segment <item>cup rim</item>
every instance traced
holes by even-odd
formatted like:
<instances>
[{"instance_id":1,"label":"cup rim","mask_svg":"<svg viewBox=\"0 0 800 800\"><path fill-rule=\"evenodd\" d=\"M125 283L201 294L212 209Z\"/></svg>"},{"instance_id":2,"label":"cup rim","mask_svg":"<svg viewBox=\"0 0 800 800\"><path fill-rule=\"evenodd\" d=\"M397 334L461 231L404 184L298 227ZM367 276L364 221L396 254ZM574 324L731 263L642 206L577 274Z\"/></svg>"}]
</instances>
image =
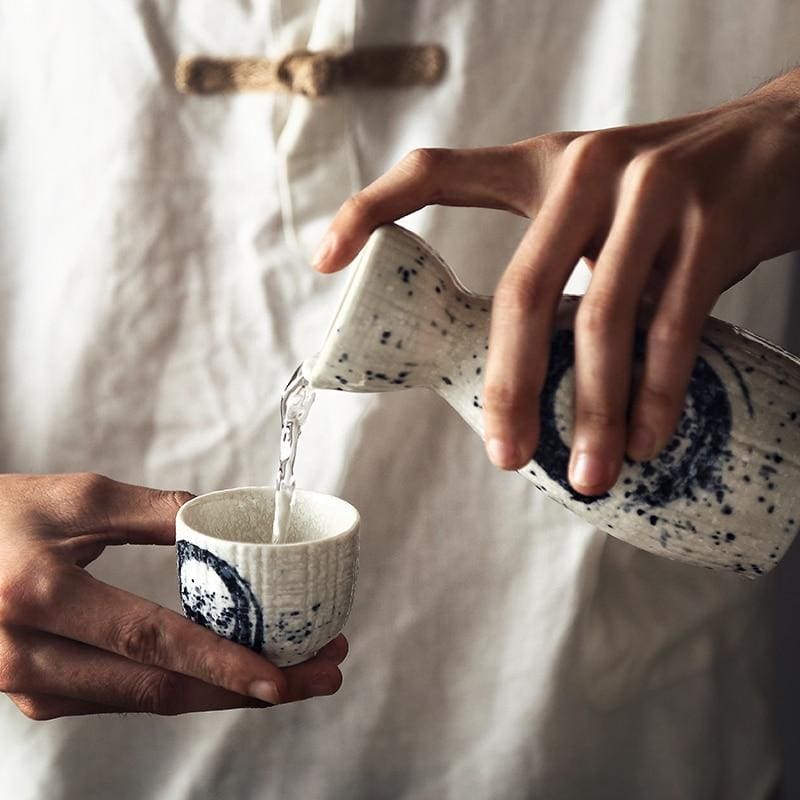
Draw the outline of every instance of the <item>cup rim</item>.
<instances>
[{"instance_id":1,"label":"cup rim","mask_svg":"<svg viewBox=\"0 0 800 800\"><path fill-rule=\"evenodd\" d=\"M245 547L279 549L309 547L323 543L332 542L350 535L357 531L360 525L360 513L352 504L342 498L335 495L304 489L295 489L295 495L318 497L335 500L340 503L346 505L353 514L353 521L347 528L332 535L306 541L280 543L244 541L234 539L217 537L195 528L186 521L185 513L190 507L203 505L216 496L256 491L265 492L274 496L276 492L275 487L267 486L243 486L217 490L199 495L181 506L176 515L176 527L179 522L192 536L201 537L211 542ZM176 543L180 538L180 531L176 528Z\"/></svg>"}]
</instances>

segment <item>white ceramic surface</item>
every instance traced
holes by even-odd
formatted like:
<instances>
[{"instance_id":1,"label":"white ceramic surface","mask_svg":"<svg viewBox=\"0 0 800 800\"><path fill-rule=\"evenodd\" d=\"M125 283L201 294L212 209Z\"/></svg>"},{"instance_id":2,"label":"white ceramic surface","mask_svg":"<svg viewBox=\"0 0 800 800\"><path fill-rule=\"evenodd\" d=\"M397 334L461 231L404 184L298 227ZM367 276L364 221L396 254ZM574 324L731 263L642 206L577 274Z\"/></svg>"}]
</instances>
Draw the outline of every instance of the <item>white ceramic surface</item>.
<instances>
[{"instance_id":1,"label":"white ceramic surface","mask_svg":"<svg viewBox=\"0 0 800 800\"><path fill-rule=\"evenodd\" d=\"M350 612L356 584L359 547L359 514L353 506L337 497L296 489L287 544L271 545L275 489L268 487L245 487L209 493L191 500L179 510L176 521L176 543L181 600L185 616L225 637L262 653L277 666L294 665L310 658L342 630Z\"/></svg>"},{"instance_id":2,"label":"white ceramic surface","mask_svg":"<svg viewBox=\"0 0 800 800\"><path fill-rule=\"evenodd\" d=\"M538 449L520 473L558 502L606 532L650 552L695 565L730 570L753 578L769 571L786 551L800 525L800 360L752 334L710 317L707 321L679 427L672 441L655 459L644 463L625 462L619 481L605 496L587 497L576 493L567 482L567 468L573 419L573 322L579 299L565 295L558 311L541 402L541 434ZM354 265L347 290L318 356L305 362L302 369L313 388L375 393L423 386L435 390L482 436L482 394L492 298L471 294L459 284L446 264L422 239L394 224L375 231ZM639 331L635 349L642 351L645 336Z\"/></svg>"}]
</instances>

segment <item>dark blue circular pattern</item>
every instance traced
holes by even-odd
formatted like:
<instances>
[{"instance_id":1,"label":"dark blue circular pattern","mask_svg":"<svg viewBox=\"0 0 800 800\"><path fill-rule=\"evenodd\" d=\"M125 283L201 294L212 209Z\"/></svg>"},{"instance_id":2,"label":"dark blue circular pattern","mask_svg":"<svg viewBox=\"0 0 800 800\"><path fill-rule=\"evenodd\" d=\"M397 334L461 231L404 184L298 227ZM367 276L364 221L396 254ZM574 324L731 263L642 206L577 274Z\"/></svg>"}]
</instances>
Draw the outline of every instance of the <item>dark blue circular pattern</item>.
<instances>
[{"instance_id":1,"label":"dark blue circular pattern","mask_svg":"<svg viewBox=\"0 0 800 800\"><path fill-rule=\"evenodd\" d=\"M637 476L625 480L626 490L624 496L631 506L663 507L679 497L696 501L695 490L702 489L711 493L718 503L722 503L728 490L722 479L722 463L731 456L728 446L732 424L730 403L725 386L707 361L698 356L691 376L687 392L687 403L673 439L655 459L640 464ZM567 491L574 499L587 505L603 500L610 495L586 496L575 491L568 482L569 451L558 429L555 406L558 389L564 376L574 363L574 336L572 330L559 330L553 335L547 376L541 397L540 420L541 429L539 442L534 458L550 477ZM644 335L637 331L635 348L637 360L641 360L644 349Z\"/></svg>"},{"instance_id":2,"label":"dark blue circular pattern","mask_svg":"<svg viewBox=\"0 0 800 800\"><path fill-rule=\"evenodd\" d=\"M178 572L182 607L187 618L212 630L216 633L257 652L263 649L263 616L260 606L249 585L239 574L235 568L214 554L190 542L178 540L177 547ZM208 586L197 585L190 579L185 579L184 571L194 562L216 574L225 590L223 597Z\"/></svg>"}]
</instances>

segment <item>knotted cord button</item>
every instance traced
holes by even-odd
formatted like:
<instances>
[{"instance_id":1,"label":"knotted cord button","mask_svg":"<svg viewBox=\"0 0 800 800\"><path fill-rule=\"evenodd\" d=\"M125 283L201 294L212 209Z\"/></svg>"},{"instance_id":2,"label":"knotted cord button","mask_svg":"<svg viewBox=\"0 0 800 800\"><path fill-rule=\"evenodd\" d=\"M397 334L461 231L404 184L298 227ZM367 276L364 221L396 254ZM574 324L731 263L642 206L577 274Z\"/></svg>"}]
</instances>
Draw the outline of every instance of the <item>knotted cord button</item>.
<instances>
[{"instance_id":1,"label":"knotted cord button","mask_svg":"<svg viewBox=\"0 0 800 800\"><path fill-rule=\"evenodd\" d=\"M347 52L296 50L277 60L253 57L219 58L204 56L181 56L176 64L175 85L181 92L193 94L210 94L246 91L286 91L314 98L332 94L341 86L382 87L399 87L434 84L442 77L446 62L445 51L440 45L419 45L358 48Z\"/></svg>"},{"instance_id":2,"label":"knotted cord button","mask_svg":"<svg viewBox=\"0 0 800 800\"><path fill-rule=\"evenodd\" d=\"M276 73L278 79L287 90L310 97L318 97L330 94L334 87L339 69L339 60L335 54L325 51L318 52L304 51L295 51L282 58L278 63Z\"/></svg>"}]
</instances>

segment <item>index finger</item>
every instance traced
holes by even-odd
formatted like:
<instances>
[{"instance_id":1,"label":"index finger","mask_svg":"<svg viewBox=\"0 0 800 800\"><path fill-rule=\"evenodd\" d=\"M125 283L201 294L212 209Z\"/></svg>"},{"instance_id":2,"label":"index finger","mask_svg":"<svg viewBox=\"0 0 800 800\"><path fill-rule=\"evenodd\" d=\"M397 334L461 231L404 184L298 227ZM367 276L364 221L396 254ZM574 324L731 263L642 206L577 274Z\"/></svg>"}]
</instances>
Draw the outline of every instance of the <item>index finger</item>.
<instances>
[{"instance_id":1,"label":"index finger","mask_svg":"<svg viewBox=\"0 0 800 800\"><path fill-rule=\"evenodd\" d=\"M285 674L261 655L230 641L162 606L95 579L81 568L56 566L42 572L37 580L31 581L13 621L100 648L140 663L158 667L199 679L209 684L275 704L289 697Z\"/></svg>"},{"instance_id":2,"label":"index finger","mask_svg":"<svg viewBox=\"0 0 800 800\"><path fill-rule=\"evenodd\" d=\"M431 148L414 150L378 179L346 201L335 216L313 260L313 265L318 271L328 273L337 271L352 261L366 242L371 232L380 225L394 221L428 205L471 206L500 209L525 214L531 201L535 186L529 166L535 159L535 151L526 151L517 144L499 147L468 149Z\"/></svg>"}]
</instances>

